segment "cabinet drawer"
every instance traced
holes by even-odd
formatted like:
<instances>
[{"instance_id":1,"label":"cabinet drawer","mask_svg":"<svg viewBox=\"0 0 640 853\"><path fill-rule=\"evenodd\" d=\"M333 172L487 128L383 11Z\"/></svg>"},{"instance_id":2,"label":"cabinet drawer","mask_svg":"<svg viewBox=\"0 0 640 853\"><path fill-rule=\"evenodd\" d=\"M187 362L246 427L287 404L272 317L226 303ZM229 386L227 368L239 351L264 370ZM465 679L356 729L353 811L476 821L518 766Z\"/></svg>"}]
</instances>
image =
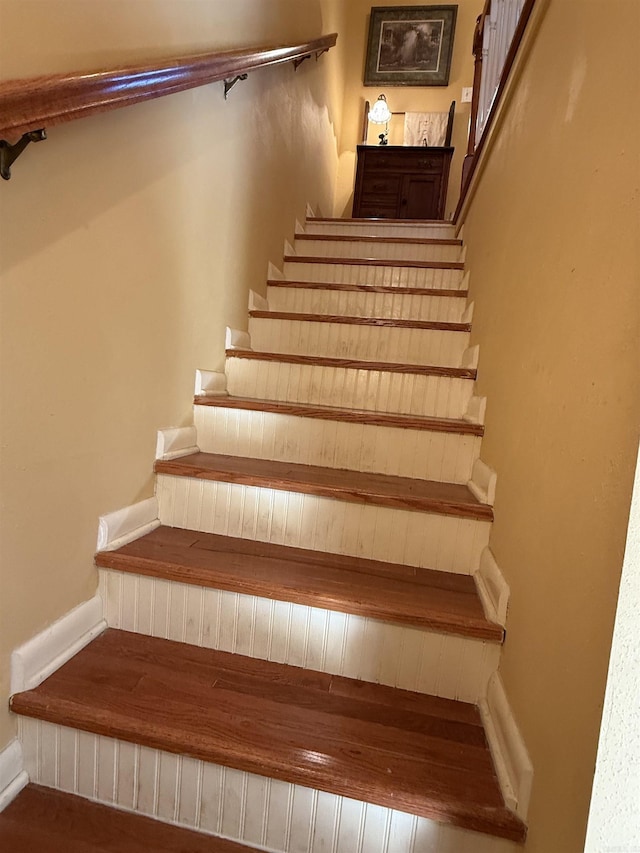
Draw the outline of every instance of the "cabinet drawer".
<instances>
[{"instance_id":1,"label":"cabinet drawer","mask_svg":"<svg viewBox=\"0 0 640 853\"><path fill-rule=\"evenodd\" d=\"M367 172L375 171L381 175L394 172L419 171L425 173L440 173L443 168L443 156L438 153L430 153L428 149L423 150L412 148L404 151L400 150L378 153L377 148L373 154L367 152L365 156L365 168Z\"/></svg>"},{"instance_id":2,"label":"cabinet drawer","mask_svg":"<svg viewBox=\"0 0 640 853\"><path fill-rule=\"evenodd\" d=\"M400 187L401 177L398 175L390 175L364 174L362 182L362 195L397 195Z\"/></svg>"}]
</instances>

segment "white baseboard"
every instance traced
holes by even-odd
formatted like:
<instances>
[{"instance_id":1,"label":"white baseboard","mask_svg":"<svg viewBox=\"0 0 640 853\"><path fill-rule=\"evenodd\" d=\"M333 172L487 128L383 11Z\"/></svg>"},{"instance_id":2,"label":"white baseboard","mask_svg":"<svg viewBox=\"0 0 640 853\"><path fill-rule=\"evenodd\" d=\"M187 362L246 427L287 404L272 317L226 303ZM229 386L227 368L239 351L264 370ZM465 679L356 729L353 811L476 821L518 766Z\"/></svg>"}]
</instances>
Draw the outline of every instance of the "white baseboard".
<instances>
[{"instance_id":1,"label":"white baseboard","mask_svg":"<svg viewBox=\"0 0 640 853\"><path fill-rule=\"evenodd\" d=\"M474 345L474 346L467 348L463 354L461 367L467 369L477 369L479 361L479 345Z\"/></svg>"},{"instance_id":2,"label":"white baseboard","mask_svg":"<svg viewBox=\"0 0 640 853\"><path fill-rule=\"evenodd\" d=\"M312 218L316 218L316 214L312 206L308 203L307 202L306 209L306 217L307 219Z\"/></svg>"},{"instance_id":3,"label":"white baseboard","mask_svg":"<svg viewBox=\"0 0 640 853\"><path fill-rule=\"evenodd\" d=\"M515 811L524 821L528 812L533 776L533 767L506 696L501 678L496 671L489 680L486 698L479 703L479 708L494 763L506 805Z\"/></svg>"},{"instance_id":4,"label":"white baseboard","mask_svg":"<svg viewBox=\"0 0 640 853\"><path fill-rule=\"evenodd\" d=\"M249 333L244 331L233 329L227 326L226 330L225 347L227 350L240 349L251 349L251 339Z\"/></svg>"},{"instance_id":5,"label":"white baseboard","mask_svg":"<svg viewBox=\"0 0 640 853\"><path fill-rule=\"evenodd\" d=\"M226 387L226 375L222 372L196 369L194 394L198 396L227 396L228 394Z\"/></svg>"},{"instance_id":6,"label":"white baseboard","mask_svg":"<svg viewBox=\"0 0 640 853\"><path fill-rule=\"evenodd\" d=\"M294 233L297 237L297 235L301 235L305 233L305 229L303 224L301 223L299 219L296 218L295 223L295 231Z\"/></svg>"},{"instance_id":7,"label":"white baseboard","mask_svg":"<svg viewBox=\"0 0 640 853\"><path fill-rule=\"evenodd\" d=\"M284 275L280 269L275 266L272 262L269 262L267 276L269 280L278 280L280 281L285 279Z\"/></svg>"},{"instance_id":8,"label":"white baseboard","mask_svg":"<svg viewBox=\"0 0 640 853\"><path fill-rule=\"evenodd\" d=\"M24 769L22 749L19 741L15 738L5 749L0 752L0 811L1 813L26 785L29 780L28 775Z\"/></svg>"},{"instance_id":9,"label":"white baseboard","mask_svg":"<svg viewBox=\"0 0 640 853\"><path fill-rule=\"evenodd\" d=\"M249 290L248 310L250 311L257 310L268 311L269 307L268 300L253 290Z\"/></svg>"},{"instance_id":10,"label":"white baseboard","mask_svg":"<svg viewBox=\"0 0 640 853\"><path fill-rule=\"evenodd\" d=\"M484 548L480 558L479 569L474 575L477 589L487 618L504 626L506 622L507 609L510 591L508 586L499 568L492 552L489 548Z\"/></svg>"},{"instance_id":11,"label":"white baseboard","mask_svg":"<svg viewBox=\"0 0 640 853\"><path fill-rule=\"evenodd\" d=\"M471 479L467 484L468 488L481 503L493 506L495 501L495 497L497 478L497 473L480 459L476 459L473 466Z\"/></svg>"},{"instance_id":12,"label":"white baseboard","mask_svg":"<svg viewBox=\"0 0 640 853\"><path fill-rule=\"evenodd\" d=\"M105 515L99 518L98 538L96 547L98 551L114 550L150 532L160 526L157 498L153 497Z\"/></svg>"},{"instance_id":13,"label":"white baseboard","mask_svg":"<svg viewBox=\"0 0 640 853\"><path fill-rule=\"evenodd\" d=\"M474 312L474 302L470 302L466 307L464 312L461 318L461 322L469 324L472 323L473 316Z\"/></svg>"},{"instance_id":14,"label":"white baseboard","mask_svg":"<svg viewBox=\"0 0 640 853\"><path fill-rule=\"evenodd\" d=\"M284 250L283 252L284 256L289 256L296 255L297 253L292 245L289 240L285 239L284 244Z\"/></svg>"},{"instance_id":15,"label":"white baseboard","mask_svg":"<svg viewBox=\"0 0 640 853\"><path fill-rule=\"evenodd\" d=\"M157 432L156 459L168 460L177 458L194 453L198 452L199 448L197 444L197 432L195 426L171 428L160 430Z\"/></svg>"},{"instance_id":16,"label":"white baseboard","mask_svg":"<svg viewBox=\"0 0 640 853\"><path fill-rule=\"evenodd\" d=\"M470 423L481 425L484 425L485 420L487 399L486 397L473 396L470 400L466 411L463 416L464 420Z\"/></svg>"},{"instance_id":17,"label":"white baseboard","mask_svg":"<svg viewBox=\"0 0 640 853\"><path fill-rule=\"evenodd\" d=\"M35 688L107 628L107 623L103 616L103 600L98 593L93 598L77 607L17 649L13 651L11 658L11 694Z\"/></svg>"}]
</instances>

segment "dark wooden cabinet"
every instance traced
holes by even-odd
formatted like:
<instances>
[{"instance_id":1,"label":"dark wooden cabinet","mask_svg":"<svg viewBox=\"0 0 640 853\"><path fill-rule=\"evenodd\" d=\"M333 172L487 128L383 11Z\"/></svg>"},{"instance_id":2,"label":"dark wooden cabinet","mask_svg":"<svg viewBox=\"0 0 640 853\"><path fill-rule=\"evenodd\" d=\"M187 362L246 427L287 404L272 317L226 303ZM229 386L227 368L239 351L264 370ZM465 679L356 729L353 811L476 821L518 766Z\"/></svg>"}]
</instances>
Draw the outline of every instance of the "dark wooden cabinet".
<instances>
[{"instance_id":1,"label":"dark wooden cabinet","mask_svg":"<svg viewBox=\"0 0 640 853\"><path fill-rule=\"evenodd\" d=\"M444 219L450 164L454 149L450 147L369 146L361 145L357 148L358 156L353 212L354 218Z\"/></svg>"}]
</instances>

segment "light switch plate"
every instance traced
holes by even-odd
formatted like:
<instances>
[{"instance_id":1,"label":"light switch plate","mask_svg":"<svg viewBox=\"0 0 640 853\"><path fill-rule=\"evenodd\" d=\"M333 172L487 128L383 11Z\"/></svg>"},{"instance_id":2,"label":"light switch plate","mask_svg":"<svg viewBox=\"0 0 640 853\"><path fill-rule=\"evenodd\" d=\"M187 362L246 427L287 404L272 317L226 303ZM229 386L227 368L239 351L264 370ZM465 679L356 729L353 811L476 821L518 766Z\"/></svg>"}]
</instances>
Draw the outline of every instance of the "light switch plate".
<instances>
[{"instance_id":1,"label":"light switch plate","mask_svg":"<svg viewBox=\"0 0 640 853\"><path fill-rule=\"evenodd\" d=\"M462 90L461 103L470 103L472 100L473 87L463 87Z\"/></svg>"}]
</instances>

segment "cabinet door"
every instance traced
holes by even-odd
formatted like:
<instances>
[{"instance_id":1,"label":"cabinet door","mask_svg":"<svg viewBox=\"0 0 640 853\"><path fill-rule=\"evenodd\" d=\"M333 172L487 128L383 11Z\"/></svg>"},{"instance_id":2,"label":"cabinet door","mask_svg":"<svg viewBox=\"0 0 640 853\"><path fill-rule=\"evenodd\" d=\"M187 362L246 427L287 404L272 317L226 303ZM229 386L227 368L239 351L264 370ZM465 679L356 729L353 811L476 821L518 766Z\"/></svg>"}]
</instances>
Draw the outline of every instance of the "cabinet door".
<instances>
[{"instance_id":1,"label":"cabinet door","mask_svg":"<svg viewBox=\"0 0 640 853\"><path fill-rule=\"evenodd\" d=\"M437 174L410 174L404 176L402 184L401 197L400 217L408 219L439 219L443 217L444 211L440 211L440 203L442 180L442 176Z\"/></svg>"}]
</instances>

